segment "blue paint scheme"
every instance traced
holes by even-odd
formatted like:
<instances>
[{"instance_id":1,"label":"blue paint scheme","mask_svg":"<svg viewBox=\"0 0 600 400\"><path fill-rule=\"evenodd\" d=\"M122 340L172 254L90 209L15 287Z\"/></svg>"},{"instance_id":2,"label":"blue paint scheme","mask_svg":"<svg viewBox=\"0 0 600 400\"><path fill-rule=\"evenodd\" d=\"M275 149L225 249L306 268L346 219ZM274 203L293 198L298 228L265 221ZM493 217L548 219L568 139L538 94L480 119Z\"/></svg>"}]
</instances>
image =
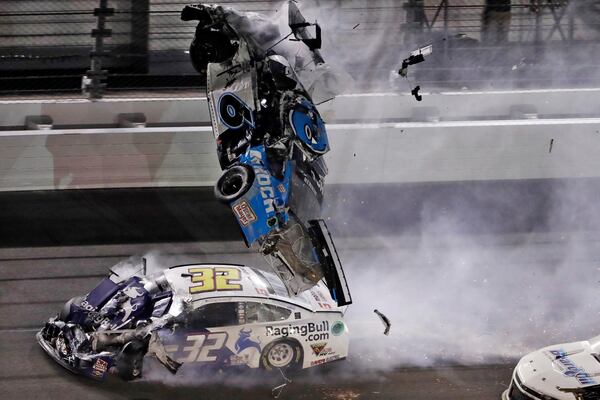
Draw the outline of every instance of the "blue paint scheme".
<instances>
[{"instance_id":1,"label":"blue paint scheme","mask_svg":"<svg viewBox=\"0 0 600 400\"><path fill-rule=\"evenodd\" d=\"M69 317L71 321L85 327L94 327L98 326L103 322L109 322L111 327L116 327L131 319L136 319L149 318L152 312L155 299L151 298L145 289L139 277L135 276L117 284L113 282L108 278L103 279L85 298L83 302L87 302L87 307L75 303L71 304ZM138 295L134 298L126 296L123 302L113 304L110 302L119 296L123 296L122 291L129 291ZM100 309L104 308L104 316L100 316Z\"/></svg>"},{"instance_id":2,"label":"blue paint scheme","mask_svg":"<svg viewBox=\"0 0 600 400\"><path fill-rule=\"evenodd\" d=\"M329 150L329 144L325 125L314 105L306 100L302 100L300 104L293 109L290 114L290 122L297 137L312 150L317 153L322 154Z\"/></svg>"},{"instance_id":3,"label":"blue paint scheme","mask_svg":"<svg viewBox=\"0 0 600 400\"><path fill-rule=\"evenodd\" d=\"M59 328L68 343L78 343L74 335L73 326L78 325L86 331L93 331L102 326L112 329L120 326L129 321L136 321L148 319L153 313L155 302L164 299L169 299L173 296L170 291L162 292L152 297L144 288L140 278L135 276L118 283L115 283L108 278L103 279L94 289L83 298L79 298L71 304L69 315L64 318L70 323ZM91 354L91 361L80 358L75 354L69 360L62 357L45 339L38 339L46 351L59 363L73 372L98 380L106 379L109 370L114 364L117 353L105 354ZM162 312L156 312L155 316L160 317L167 311L170 302L161 307ZM96 365L98 359L102 360ZM86 346L83 342L81 346Z\"/></svg>"},{"instance_id":4,"label":"blue paint scheme","mask_svg":"<svg viewBox=\"0 0 600 400\"><path fill-rule=\"evenodd\" d=\"M88 294L86 298L89 304L96 308L104 304L110 298L119 290L119 286L107 277L106 277Z\"/></svg>"},{"instance_id":5,"label":"blue paint scheme","mask_svg":"<svg viewBox=\"0 0 600 400\"><path fill-rule=\"evenodd\" d=\"M294 167L290 160L286 161L283 176L281 180L272 175L268 163L264 146L251 147L239 157L239 163L246 165L253 169L255 177L252 187L241 198L234 201L230 204L243 233L248 246L252 245L255 241L288 222L289 218L287 208L293 171ZM244 202L248 203L255 217L249 224L244 222L236 210Z\"/></svg>"}]
</instances>

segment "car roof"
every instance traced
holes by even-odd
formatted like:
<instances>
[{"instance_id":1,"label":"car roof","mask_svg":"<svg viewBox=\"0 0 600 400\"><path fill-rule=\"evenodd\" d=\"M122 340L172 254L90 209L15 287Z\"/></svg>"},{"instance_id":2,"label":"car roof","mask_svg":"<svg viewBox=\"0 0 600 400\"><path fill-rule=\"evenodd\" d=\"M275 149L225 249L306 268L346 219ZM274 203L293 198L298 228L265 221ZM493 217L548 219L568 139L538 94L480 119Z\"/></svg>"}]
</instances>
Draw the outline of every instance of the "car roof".
<instances>
[{"instance_id":1,"label":"car roof","mask_svg":"<svg viewBox=\"0 0 600 400\"><path fill-rule=\"evenodd\" d=\"M338 311L337 305L332 299L325 285L321 282L314 287L295 296L290 296L283 282L279 276L272 272L257 268L235 264L211 263L197 263L174 266L164 272L166 278L175 294L191 298L193 302L223 297L239 297L259 299L271 299L293 304L314 311ZM230 276L236 279L226 279Z\"/></svg>"}]
</instances>

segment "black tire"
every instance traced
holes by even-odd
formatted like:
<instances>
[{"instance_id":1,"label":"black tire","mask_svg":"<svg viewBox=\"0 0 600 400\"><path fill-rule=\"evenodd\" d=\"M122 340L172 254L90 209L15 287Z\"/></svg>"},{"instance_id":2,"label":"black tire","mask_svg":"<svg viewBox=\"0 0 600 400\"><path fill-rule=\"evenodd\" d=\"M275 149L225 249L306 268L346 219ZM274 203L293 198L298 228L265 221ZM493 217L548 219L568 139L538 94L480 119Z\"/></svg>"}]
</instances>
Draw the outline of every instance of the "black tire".
<instances>
[{"instance_id":1,"label":"black tire","mask_svg":"<svg viewBox=\"0 0 600 400\"><path fill-rule=\"evenodd\" d=\"M141 341L136 340L127 343L117 357L116 362L117 375L122 379L126 381L129 381L141 378L143 369L143 359L148 347Z\"/></svg>"},{"instance_id":2,"label":"black tire","mask_svg":"<svg viewBox=\"0 0 600 400\"><path fill-rule=\"evenodd\" d=\"M245 165L234 165L224 172L216 183L214 189L215 196L218 201L227 204L240 198L250 189L254 181L254 171L249 167Z\"/></svg>"},{"instance_id":3,"label":"black tire","mask_svg":"<svg viewBox=\"0 0 600 400\"><path fill-rule=\"evenodd\" d=\"M206 74L206 70L208 63L219 63L227 60L234 56L237 50L237 46L232 43L225 33L206 29L197 28L194 38L190 46L190 55L192 63L197 72L202 75Z\"/></svg>"},{"instance_id":4,"label":"black tire","mask_svg":"<svg viewBox=\"0 0 600 400\"><path fill-rule=\"evenodd\" d=\"M287 339L275 341L265 347L261 354L260 363L261 367L266 370L282 369L293 370L301 368L303 356L302 348L298 342Z\"/></svg>"}]
</instances>

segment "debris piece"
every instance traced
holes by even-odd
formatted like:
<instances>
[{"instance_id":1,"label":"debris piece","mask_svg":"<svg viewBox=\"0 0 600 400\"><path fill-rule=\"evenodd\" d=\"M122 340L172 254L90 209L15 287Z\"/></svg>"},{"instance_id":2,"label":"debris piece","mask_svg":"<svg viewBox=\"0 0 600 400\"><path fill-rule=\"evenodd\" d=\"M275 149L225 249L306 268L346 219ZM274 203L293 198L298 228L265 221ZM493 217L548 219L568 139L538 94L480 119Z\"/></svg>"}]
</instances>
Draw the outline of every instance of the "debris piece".
<instances>
[{"instance_id":1,"label":"debris piece","mask_svg":"<svg viewBox=\"0 0 600 400\"><path fill-rule=\"evenodd\" d=\"M422 95L419 94L420 86L416 86L411 92L411 94L415 97L417 101L422 101Z\"/></svg>"},{"instance_id":2,"label":"debris piece","mask_svg":"<svg viewBox=\"0 0 600 400\"><path fill-rule=\"evenodd\" d=\"M353 30L357 28L360 24L360 23L356 24L352 29Z\"/></svg>"},{"instance_id":3,"label":"debris piece","mask_svg":"<svg viewBox=\"0 0 600 400\"><path fill-rule=\"evenodd\" d=\"M384 336L385 335L389 335L390 327L391 329L391 324L388 318L382 313L376 309L373 311L378 315L385 326Z\"/></svg>"},{"instance_id":4,"label":"debris piece","mask_svg":"<svg viewBox=\"0 0 600 400\"><path fill-rule=\"evenodd\" d=\"M550 143L549 152L550 154L552 151L554 141L554 139L551 139Z\"/></svg>"},{"instance_id":5,"label":"debris piece","mask_svg":"<svg viewBox=\"0 0 600 400\"><path fill-rule=\"evenodd\" d=\"M401 68L398 73L403 77L406 77L408 72L408 66L417 64L425 61L424 56L433 53L433 45L427 45L429 46L422 47L410 53L409 57L403 60Z\"/></svg>"},{"instance_id":6,"label":"debris piece","mask_svg":"<svg viewBox=\"0 0 600 400\"><path fill-rule=\"evenodd\" d=\"M272 389L272 394L273 398L278 399L280 396L283 390L287 385L287 384L292 382L292 380L285 376L284 372L280 367L279 370L284 380L282 384L277 386Z\"/></svg>"}]
</instances>

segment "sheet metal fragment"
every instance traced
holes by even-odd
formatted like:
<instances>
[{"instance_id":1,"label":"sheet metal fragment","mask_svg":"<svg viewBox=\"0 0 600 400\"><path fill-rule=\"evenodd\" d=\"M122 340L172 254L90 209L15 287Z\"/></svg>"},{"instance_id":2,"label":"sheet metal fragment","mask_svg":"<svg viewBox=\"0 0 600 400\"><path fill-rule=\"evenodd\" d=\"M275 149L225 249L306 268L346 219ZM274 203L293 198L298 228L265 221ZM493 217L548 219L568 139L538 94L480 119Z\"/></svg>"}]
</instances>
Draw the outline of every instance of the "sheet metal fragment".
<instances>
[{"instance_id":1,"label":"sheet metal fragment","mask_svg":"<svg viewBox=\"0 0 600 400\"><path fill-rule=\"evenodd\" d=\"M287 384L292 382L292 380L285 376L284 372L280 367L279 370L284 380L285 381L281 384L277 386L272 389L272 394L273 398L278 399L280 396L283 390L287 385Z\"/></svg>"},{"instance_id":2,"label":"sheet metal fragment","mask_svg":"<svg viewBox=\"0 0 600 400\"><path fill-rule=\"evenodd\" d=\"M385 327L384 335L389 335L390 327L391 329L391 324L388 318L382 313L376 309L374 311L379 317L383 323Z\"/></svg>"}]
</instances>

